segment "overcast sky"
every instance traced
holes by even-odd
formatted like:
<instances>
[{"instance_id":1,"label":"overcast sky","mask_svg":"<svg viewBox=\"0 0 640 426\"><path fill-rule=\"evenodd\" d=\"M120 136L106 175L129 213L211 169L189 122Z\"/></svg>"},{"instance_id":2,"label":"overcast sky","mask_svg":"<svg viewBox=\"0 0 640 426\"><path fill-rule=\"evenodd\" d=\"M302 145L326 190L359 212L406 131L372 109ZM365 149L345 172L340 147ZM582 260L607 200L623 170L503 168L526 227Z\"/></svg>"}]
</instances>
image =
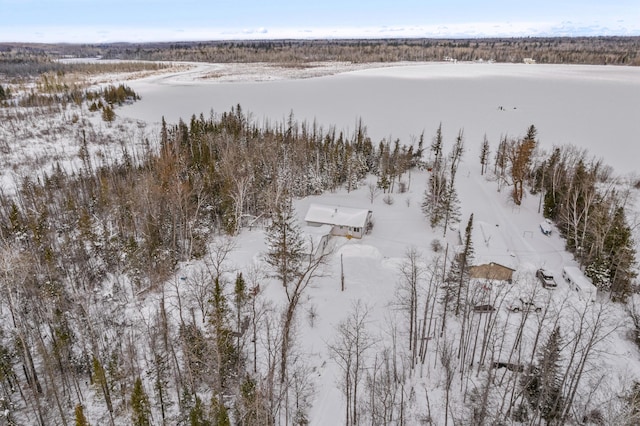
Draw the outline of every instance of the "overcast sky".
<instances>
[{"instance_id":1,"label":"overcast sky","mask_svg":"<svg viewBox=\"0 0 640 426\"><path fill-rule=\"evenodd\" d=\"M199 1L195 0L0 0L0 41L53 42L104 42L127 41L131 42L156 41L231 39L304 38L451 37L579 35L640 35L640 0L483 0L386 0L349 1L345 0L222 0Z\"/></svg>"}]
</instances>

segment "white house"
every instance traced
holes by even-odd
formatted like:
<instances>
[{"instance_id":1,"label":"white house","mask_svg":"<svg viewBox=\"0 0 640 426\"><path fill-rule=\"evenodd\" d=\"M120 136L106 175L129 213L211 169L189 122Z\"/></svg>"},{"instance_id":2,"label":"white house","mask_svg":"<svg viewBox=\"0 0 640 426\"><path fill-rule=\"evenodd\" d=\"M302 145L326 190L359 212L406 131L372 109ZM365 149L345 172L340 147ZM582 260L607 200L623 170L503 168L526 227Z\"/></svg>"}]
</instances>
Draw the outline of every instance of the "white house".
<instances>
[{"instance_id":1,"label":"white house","mask_svg":"<svg viewBox=\"0 0 640 426\"><path fill-rule=\"evenodd\" d=\"M304 219L307 225L311 227L318 227L324 225L331 225L331 235L340 236L346 236L349 238L361 238L366 232L371 221L372 211L366 209L362 209L318 204L311 204Z\"/></svg>"}]
</instances>

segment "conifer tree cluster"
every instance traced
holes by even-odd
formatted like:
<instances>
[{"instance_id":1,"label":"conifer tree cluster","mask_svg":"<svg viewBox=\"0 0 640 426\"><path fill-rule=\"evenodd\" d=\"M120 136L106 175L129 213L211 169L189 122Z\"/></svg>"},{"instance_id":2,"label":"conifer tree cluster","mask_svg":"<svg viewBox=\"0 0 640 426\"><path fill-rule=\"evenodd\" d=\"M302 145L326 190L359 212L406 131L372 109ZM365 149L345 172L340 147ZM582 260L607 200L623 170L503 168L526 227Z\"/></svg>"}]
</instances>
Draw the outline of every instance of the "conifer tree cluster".
<instances>
[{"instance_id":1,"label":"conifer tree cluster","mask_svg":"<svg viewBox=\"0 0 640 426\"><path fill-rule=\"evenodd\" d=\"M625 300L633 290L633 283L635 276L635 246L625 210L629 196L628 189L623 188L610 178L610 169L604 166L601 161L587 159L586 151L571 147L554 148L550 156L533 171L532 186L534 192L540 191L543 198L543 214L557 225L565 240L567 250L573 253L584 269L586 274L599 289L610 292L614 300Z\"/></svg>"},{"instance_id":2,"label":"conifer tree cluster","mask_svg":"<svg viewBox=\"0 0 640 426\"><path fill-rule=\"evenodd\" d=\"M460 222L460 203L455 186L455 178L464 149L463 133L460 131L448 157L444 157L443 146L442 126L440 124L430 147L431 158L428 168L430 174L422 205L422 210L429 220L431 227L443 226L445 236L449 226Z\"/></svg>"}]
</instances>

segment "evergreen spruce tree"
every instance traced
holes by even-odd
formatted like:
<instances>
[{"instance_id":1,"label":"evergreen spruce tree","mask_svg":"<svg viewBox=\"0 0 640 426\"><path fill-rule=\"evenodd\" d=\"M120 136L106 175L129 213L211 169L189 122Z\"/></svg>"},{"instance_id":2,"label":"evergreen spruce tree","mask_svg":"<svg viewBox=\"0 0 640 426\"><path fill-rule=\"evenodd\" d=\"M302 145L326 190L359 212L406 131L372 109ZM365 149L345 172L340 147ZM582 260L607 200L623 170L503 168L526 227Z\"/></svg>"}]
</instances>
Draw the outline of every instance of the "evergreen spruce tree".
<instances>
[{"instance_id":1,"label":"evergreen spruce tree","mask_svg":"<svg viewBox=\"0 0 640 426\"><path fill-rule=\"evenodd\" d=\"M231 426L230 420L228 414L228 412L224 404L214 395L211 402L211 417L213 420L213 426Z\"/></svg>"},{"instance_id":2,"label":"evergreen spruce tree","mask_svg":"<svg viewBox=\"0 0 640 426\"><path fill-rule=\"evenodd\" d=\"M444 219L446 214L445 205L443 201L446 197L448 182L441 170L437 171L434 168L431 173L427 187L425 191L422 207L422 211L429 220L430 225L432 229L441 224Z\"/></svg>"},{"instance_id":3,"label":"evergreen spruce tree","mask_svg":"<svg viewBox=\"0 0 640 426\"><path fill-rule=\"evenodd\" d=\"M151 415L149 399L143 387L140 376L135 380L130 402L132 411L132 426L151 426L150 417Z\"/></svg>"},{"instance_id":4,"label":"evergreen spruce tree","mask_svg":"<svg viewBox=\"0 0 640 426\"><path fill-rule=\"evenodd\" d=\"M237 334L236 347L236 351L239 352L240 350L240 338L243 332L242 328L242 313L244 305L247 299L246 283L241 272L237 274L235 282L234 291L236 314L236 330Z\"/></svg>"},{"instance_id":5,"label":"evergreen spruce tree","mask_svg":"<svg viewBox=\"0 0 640 426\"><path fill-rule=\"evenodd\" d=\"M386 170L380 170L380 173L376 184L378 188L382 189L385 194L390 187L390 181L388 176L386 172Z\"/></svg>"},{"instance_id":6,"label":"evergreen spruce tree","mask_svg":"<svg viewBox=\"0 0 640 426\"><path fill-rule=\"evenodd\" d=\"M604 248L604 252L608 257L610 263L611 277L611 290L613 299L619 301L623 301L632 293L632 283L637 274L634 272L635 266L635 245L632 236L632 229L627 225L623 206L616 209L612 221L612 227L605 240Z\"/></svg>"},{"instance_id":7,"label":"evergreen spruce tree","mask_svg":"<svg viewBox=\"0 0 640 426\"><path fill-rule=\"evenodd\" d=\"M458 316L461 303L461 297L464 289L468 286L469 280L469 269L472 262L473 256L472 232L473 228L473 214L471 214L468 221L465 231L464 247L459 257L459 268L460 272L458 289L457 289L456 312Z\"/></svg>"},{"instance_id":8,"label":"evergreen spruce tree","mask_svg":"<svg viewBox=\"0 0 640 426\"><path fill-rule=\"evenodd\" d=\"M541 349L538 355L537 363L531 367L530 371L522 377L522 383L524 394L528 401L532 409L539 412L541 417L549 424L559 419L562 413L564 401L561 388L560 367L560 355L561 337L559 327L556 327L551 334L547 342Z\"/></svg>"},{"instance_id":9,"label":"evergreen spruce tree","mask_svg":"<svg viewBox=\"0 0 640 426\"><path fill-rule=\"evenodd\" d=\"M532 156L537 144L535 137L537 132L534 126L531 124L524 139L511 141L507 146L507 158L510 168L511 179L513 186L512 197L516 205L520 205L524 194L524 181L528 178L530 173Z\"/></svg>"},{"instance_id":10,"label":"evergreen spruce tree","mask_svg":"<svg viewBox=\"0 0 640 426\"><path fill-rule=\"evenodd\" d=\"M443 236L446 236L446 231L450 224L456 224L460 222L461 215L460 210L460 201L456 190L452 180L449 184L441 201L439 210L440 221L444 220L443 227Z\"/></svg>"},{"instance_id":11,"label":"evergreen spruce tree","mask_svg":"<svg viewBox=\"0 0 640 426\"><path fill-rule=\"evenodd\" d=\"M434 228L440 224L446 215L442 202L445 197L447 190L447 181L443 156L442 125L440 124L435 137L430 147L430 166L429 168L430 174L422 205L422 211L429 220L431 228Z\"/></svg>"},{"instance_id":12,"label":"evergreen spruce tree","mask_svg":"<svg viewBox=\"0 0 640 426\"><path fill-rule=\"evenodd\" d=\"M162 117L161 126L161 145L160 143L161 148L165 148L168 144L168 136L167 125L164 116Z\"/></svg>"},{"instance_id":13,"label":"evergreen spruce tree","mask_svg":"<svg viewBox=\"0 0 640 426\"><path fill-rule=\"evenodd\" d=\"M100 388L103 394L108 409L110 413L113 412L113 407L110 392L110 384L108 381L106 372L103 366L97 357L94 356L92 359L92 364L94 381Z\"/></svg>"},{"instance_id":14,"label":"evergreen spruce tree","mask_svg":"<svg viewBox=\"0 0 640 426\"><path fill-rule=\"evenodd\" d=\"M103 121L108 122L112 122L116 119L116 115L111 105L108 105L103 108L102 117Z\"/></svg>"},{"instance_id":15,"label":"evergreen spruce tree","mask_svg":"<svg viewBox=\"0 0 640 426\"><path fill-rule=\"evenodd\" d=\"M231 375L233 368L237 359L237 354L233 342L232 332L229 326L229 308L228 303L223 291L223 287L220 280L216 277L214 285L214 289L211 301L212 308L212 312L210 316L210 322L213 328L215 338L218 368L219 386L218 392L222 392L226 387L227 380Z\"/></svg>"},{"instance_id":16,"label":"evergreen spruce tree","mask_svg":"<svg viewBox=\"0 0 640 426\"><path fill-rule=\"evenodd\" d=\"M237 420L237 424L243 426L250 426L265 423L260 421L262 419L267 419L266 412L259 399L260 397L255 380L247 375L240 385L240 392L238 400L235 406L235 417Z\"/></svg>"},{"instance_id":17,"label":"evergreen spruce tree","mask_svg":"<svg viewBox=\"0 0 640 426\"><path fill-rule=\"evenodd\" d=\"M285 288L299 274L303 258L303 246L304 242L292 208L285 206L280 206L277 210L272 223L267 230L267 242L268 250L265 261L272 267L274 274L273 276L279 279Z\"/></svg>"},{"instance_id":18,"label":"evergreen spruce tree","mask_svg":"<svg viewBox=\"0 0 640 426\"><path fill-rule=\"evenodd\" d=\"M466 289L469 282L469 269L471 265L473 257L472 233L473 225L473 214L471 214L466 227L462 251L456 255L454 260L451 264L447 277L443 286L444 293L443 298L445 305L454 302L455 314L459 315L461 306L464 302L463 296L466 294Z\"/></svg>"},{"instance_id":19,"label":"evergreen spruce tree","mask_svg":"<svg viewBox=\"0 0 640 426\"><path fill-rule=\"evenodd\" d=\"M212 426L211 421L207 418L201 399L196 395L194 406L190 409L189 414L189 426Z\"/></svg>"},{"instance_id":20,"label":"evergreen spruce tree","mask_svg":"<svg viewBox=\"0 0 640 426\"><path fill-rule=\"evenodd\" d=\"M480 157L481 171L481 175L484 175L485 172L489 161L489 155L490 149L488 140L485 133L481 149Z\"/></svg>"}]
</instances>

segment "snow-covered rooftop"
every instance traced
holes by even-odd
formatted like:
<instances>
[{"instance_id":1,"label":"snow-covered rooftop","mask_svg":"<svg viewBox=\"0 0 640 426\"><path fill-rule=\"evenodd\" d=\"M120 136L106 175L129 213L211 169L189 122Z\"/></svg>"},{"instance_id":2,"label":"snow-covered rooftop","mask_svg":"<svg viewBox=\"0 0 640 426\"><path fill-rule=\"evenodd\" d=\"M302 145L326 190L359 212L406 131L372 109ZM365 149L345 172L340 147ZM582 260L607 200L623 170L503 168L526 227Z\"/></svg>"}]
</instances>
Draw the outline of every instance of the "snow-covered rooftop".
<instances>
[{"instance_id":1,"label":"snow-covered rooftop","mask_svg":"<svg viewBox=\"0 0 640 426\"><path fill-rule=\"evenodd\" d=\"M311 204L304 219L306 222L319 223L334 225L354 227L364 227L366 223L367 217L370 211L366 209L361 209L338 206L315 204Z\"/></svg>"},{"instance_id":2,"label":"snow-covered rooftop","mask_svg":"<svg viewBox=\"0 0 640 426\"><path fill-rule=\"evenodd\" d=\"M474 253L474 265L487 264L493 262L516 270L516 260L513 253L510 249L503 231L499 226L480 221L475 221L473 225L472 236L472 241Z\"/></svg>"}]
</instances>

